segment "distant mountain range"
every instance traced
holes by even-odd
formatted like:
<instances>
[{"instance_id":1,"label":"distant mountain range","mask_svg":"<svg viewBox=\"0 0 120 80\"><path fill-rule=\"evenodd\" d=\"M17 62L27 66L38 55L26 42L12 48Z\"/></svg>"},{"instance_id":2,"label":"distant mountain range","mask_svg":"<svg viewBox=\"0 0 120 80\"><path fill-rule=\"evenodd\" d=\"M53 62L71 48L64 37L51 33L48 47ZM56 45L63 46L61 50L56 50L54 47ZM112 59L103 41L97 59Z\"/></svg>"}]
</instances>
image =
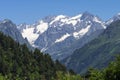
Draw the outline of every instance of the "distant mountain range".
<instances>
[{"instance_id":1,"label":"distant mountain range","mask_svg":"<svg viewBox=\"0 0 120 80\"><path fill-rule=\"evenodd\" d=\"M111 61L113 58L113 54L119 52L119 27L120 13L114 16L110 19L108 21L104 22L97 16L95 16L87 12L84 12L84 13L71 17L64 15L52 16L48 16L37 22L33 24L21 24L17 26L11 21L7 19L0 21L0 31L9 36L10 36L16 41L22 44L27 44L31 51L32 47L40 49L42 52L49 53L55 61L56 58L57 59L61 60L69 69L71 68L77 72L78 73L84 73L88 67L93 66L91 67L101 68L108 64L108 61ZM98 66L97 67L99 61L101 61L100 65Z\"/></svg>"},{"instance_id":2,"label":"distant mountain range","mask_svg":"<svg viewBox=\"0 0 120 80\"><path fill-rule=\"evenodd\" d=\"M43 19L32 25L22 24L21 24L17 27L25 39L26 37L30 43L33 47L35 47L39 48L42 52L49 53L52 57L54 59L60 59L60 60L72 54L75 49L82 47L82 46L96 37L106 28L105 24L96 16L93 15L87 12L82 13L84 14L80 14L76 16L70 17L63 15L54 16L46 17Z\"/></svg>"}]
</instances>

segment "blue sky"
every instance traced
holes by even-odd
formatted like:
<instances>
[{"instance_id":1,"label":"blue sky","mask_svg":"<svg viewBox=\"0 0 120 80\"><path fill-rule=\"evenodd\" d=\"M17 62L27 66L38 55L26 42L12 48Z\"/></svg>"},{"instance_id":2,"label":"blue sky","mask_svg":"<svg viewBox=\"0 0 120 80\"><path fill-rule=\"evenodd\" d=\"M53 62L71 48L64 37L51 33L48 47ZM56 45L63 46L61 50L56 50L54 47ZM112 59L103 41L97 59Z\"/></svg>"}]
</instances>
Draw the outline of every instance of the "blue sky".
<instances>
[{"instance_id":1,"label":"blue sky","mask_svg":"<svg viewBox=\"0 0 120 80\"><path fill-rule=\"evenodd\" d=\"M34 23L34 22L43 18L50 15L59 15L61 14L70 16L74 16L80 13L87 11L95 15L98 15L103 21L107 20L119 12L120 12L120 0L0 0L0 19L10 19L15 23L17 24L24 23L24 22L29 24Z\"/></svg>"}]
</instances>

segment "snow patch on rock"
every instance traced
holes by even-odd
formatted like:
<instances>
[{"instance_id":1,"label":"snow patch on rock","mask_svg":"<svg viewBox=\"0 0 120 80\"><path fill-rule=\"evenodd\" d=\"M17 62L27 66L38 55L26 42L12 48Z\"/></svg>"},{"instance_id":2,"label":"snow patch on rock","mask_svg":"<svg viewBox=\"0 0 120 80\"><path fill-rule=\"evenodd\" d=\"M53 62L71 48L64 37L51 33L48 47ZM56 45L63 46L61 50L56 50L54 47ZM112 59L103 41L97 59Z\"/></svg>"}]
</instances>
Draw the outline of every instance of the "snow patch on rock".
<instances>
[{"instance_id":1,"label":"snow patch on rock","mask_svg":"<svg viewBox=\"0 0 120 80\"><path fill-rule=\"evenodd\" d=\"M55 43L62 42L63 41L71 35L67 33L66 34L61 37L62 38L56 39Z\"/></svg>"},{"instance_id":2,"label":"snow patch on rock","mask_svg":"<svg viewBox=\"0 0 120 80\"><path fill-rule=\"evenodd\" d=\"M74 32L73 35L76 39L78 39L82 36L86 34L89 30L91 26L92 25L88 25L87 27L82 29L78 32Z\"/></svg>"}]
</instances>

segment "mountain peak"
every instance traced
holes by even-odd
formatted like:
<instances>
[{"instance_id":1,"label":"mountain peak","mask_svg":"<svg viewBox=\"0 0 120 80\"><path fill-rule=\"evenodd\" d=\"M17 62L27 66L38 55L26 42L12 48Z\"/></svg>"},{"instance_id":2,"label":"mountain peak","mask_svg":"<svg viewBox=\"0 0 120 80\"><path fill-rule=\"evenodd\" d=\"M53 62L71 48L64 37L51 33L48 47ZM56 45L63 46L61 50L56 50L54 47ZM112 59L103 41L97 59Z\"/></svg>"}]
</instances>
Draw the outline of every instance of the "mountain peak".
<instances>
[{"instance_id":1,"label":"mountain peak","mask_svg":"<svg viewBox=\"0 0 120 80\"><path fill-rule=\"evenodd\" d=\"M92 14L87 11L84 11L86 12L83 12L83 14Z\"/></svg>"},{"instance_id":2,"label":"mountain peak","mask_svg":"<svg viewBox=\"0 0 120 80\"><path fill-rule=\"evenodd\" d=\"M95 16L90 13L86 11L86 12L83 13L81 17L82 20L90 20L94 18L94 17Z\"/></svg>"},{"instance_id":3,"label":"mountain peak","mask_svg":"<svg viewBox=\"0 0 120 80\"><path fill-rule=\"evenodd\" d=\"M8 19L5 19L1 22L4 23L12 23L12 21Z\"/></svg>"},{"instance_id":4,"label":"mountain peak","mask_svg":"<svg viewBox=\"0 0 120 80\"><path fill-rule=\"evenodd\" d=\"M16 26L12 21L8 19L5 19L1 21L0 20L0 24L5 25L5 27L16 27Z\"/></svg>"},{"instance_id":5,"label":"mountain peak","mask_svg":"<svg viewBox=\"0 0 120 80\"><path fill-rule=\"evenodd\" d=\"M83 14L83 15L88 16L92 16L94 15L88 12L86 10Z\"/></svg>"},{"instance_id":6,"label":"mountain peak","mask_svg":"<svg viewBox=\"0 0 120 80\"><path fill-rule=\"evenodd\" d=\"M120 20L120 13L117 14L107 21L106 20L106 25L110 25L112 22L116 22L114 21Z\"/></svg>"}]
</instances>

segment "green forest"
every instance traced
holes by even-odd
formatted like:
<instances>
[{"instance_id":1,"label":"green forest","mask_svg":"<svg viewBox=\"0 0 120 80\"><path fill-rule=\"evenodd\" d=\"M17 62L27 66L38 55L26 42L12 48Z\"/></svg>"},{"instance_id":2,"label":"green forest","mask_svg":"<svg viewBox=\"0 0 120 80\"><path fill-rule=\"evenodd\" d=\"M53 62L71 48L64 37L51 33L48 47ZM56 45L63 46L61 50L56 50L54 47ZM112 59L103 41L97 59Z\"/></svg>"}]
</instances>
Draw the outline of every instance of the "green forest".
<instances>
[{"instance_id":1,"label":"green forest","mask_svg":"<svg viewBox=\"0 0 120 80\"><path fill-rule=\"evenodd\" d=\"M29 51L29 50L25 44L23 45L21 45L13 40L11 37L7 36L3 35L5 34L0 33L0 80L120 80L120 57L119 55L117 56L115 61L111 62L108 67L101 70L98 70L91 68L84 74L80 76L79 74L75 74L74 71L70 70L67 70L65 66L61 64L58 60L54 61L51 59L50 55L46 54L43 54L40 50L36 49L33 51Z\"/></svg>"},{"instance_id":2,"label":"green forest","mask_svg":"<svg viewBox=\"0 0 120 80\"><path fill-rule=\"evenodd\" d=\"M54 61L53 62L51 58L48 54L44 54L42 53L37 49L35 49L33 53L33 51L29 51L29 50L24 43L24 45L21 45L13 40L11 37L7 36L3 35L5 34L0 33L0 80L50 80L54 79L56 80L57 78L57 74L60 72L65 73L63 74L70 72L68 71L67 71L64 65L60 64L60 62L58 60ZM71 73L72 75L72 70Z\"/></svg>"}]
</instances>

